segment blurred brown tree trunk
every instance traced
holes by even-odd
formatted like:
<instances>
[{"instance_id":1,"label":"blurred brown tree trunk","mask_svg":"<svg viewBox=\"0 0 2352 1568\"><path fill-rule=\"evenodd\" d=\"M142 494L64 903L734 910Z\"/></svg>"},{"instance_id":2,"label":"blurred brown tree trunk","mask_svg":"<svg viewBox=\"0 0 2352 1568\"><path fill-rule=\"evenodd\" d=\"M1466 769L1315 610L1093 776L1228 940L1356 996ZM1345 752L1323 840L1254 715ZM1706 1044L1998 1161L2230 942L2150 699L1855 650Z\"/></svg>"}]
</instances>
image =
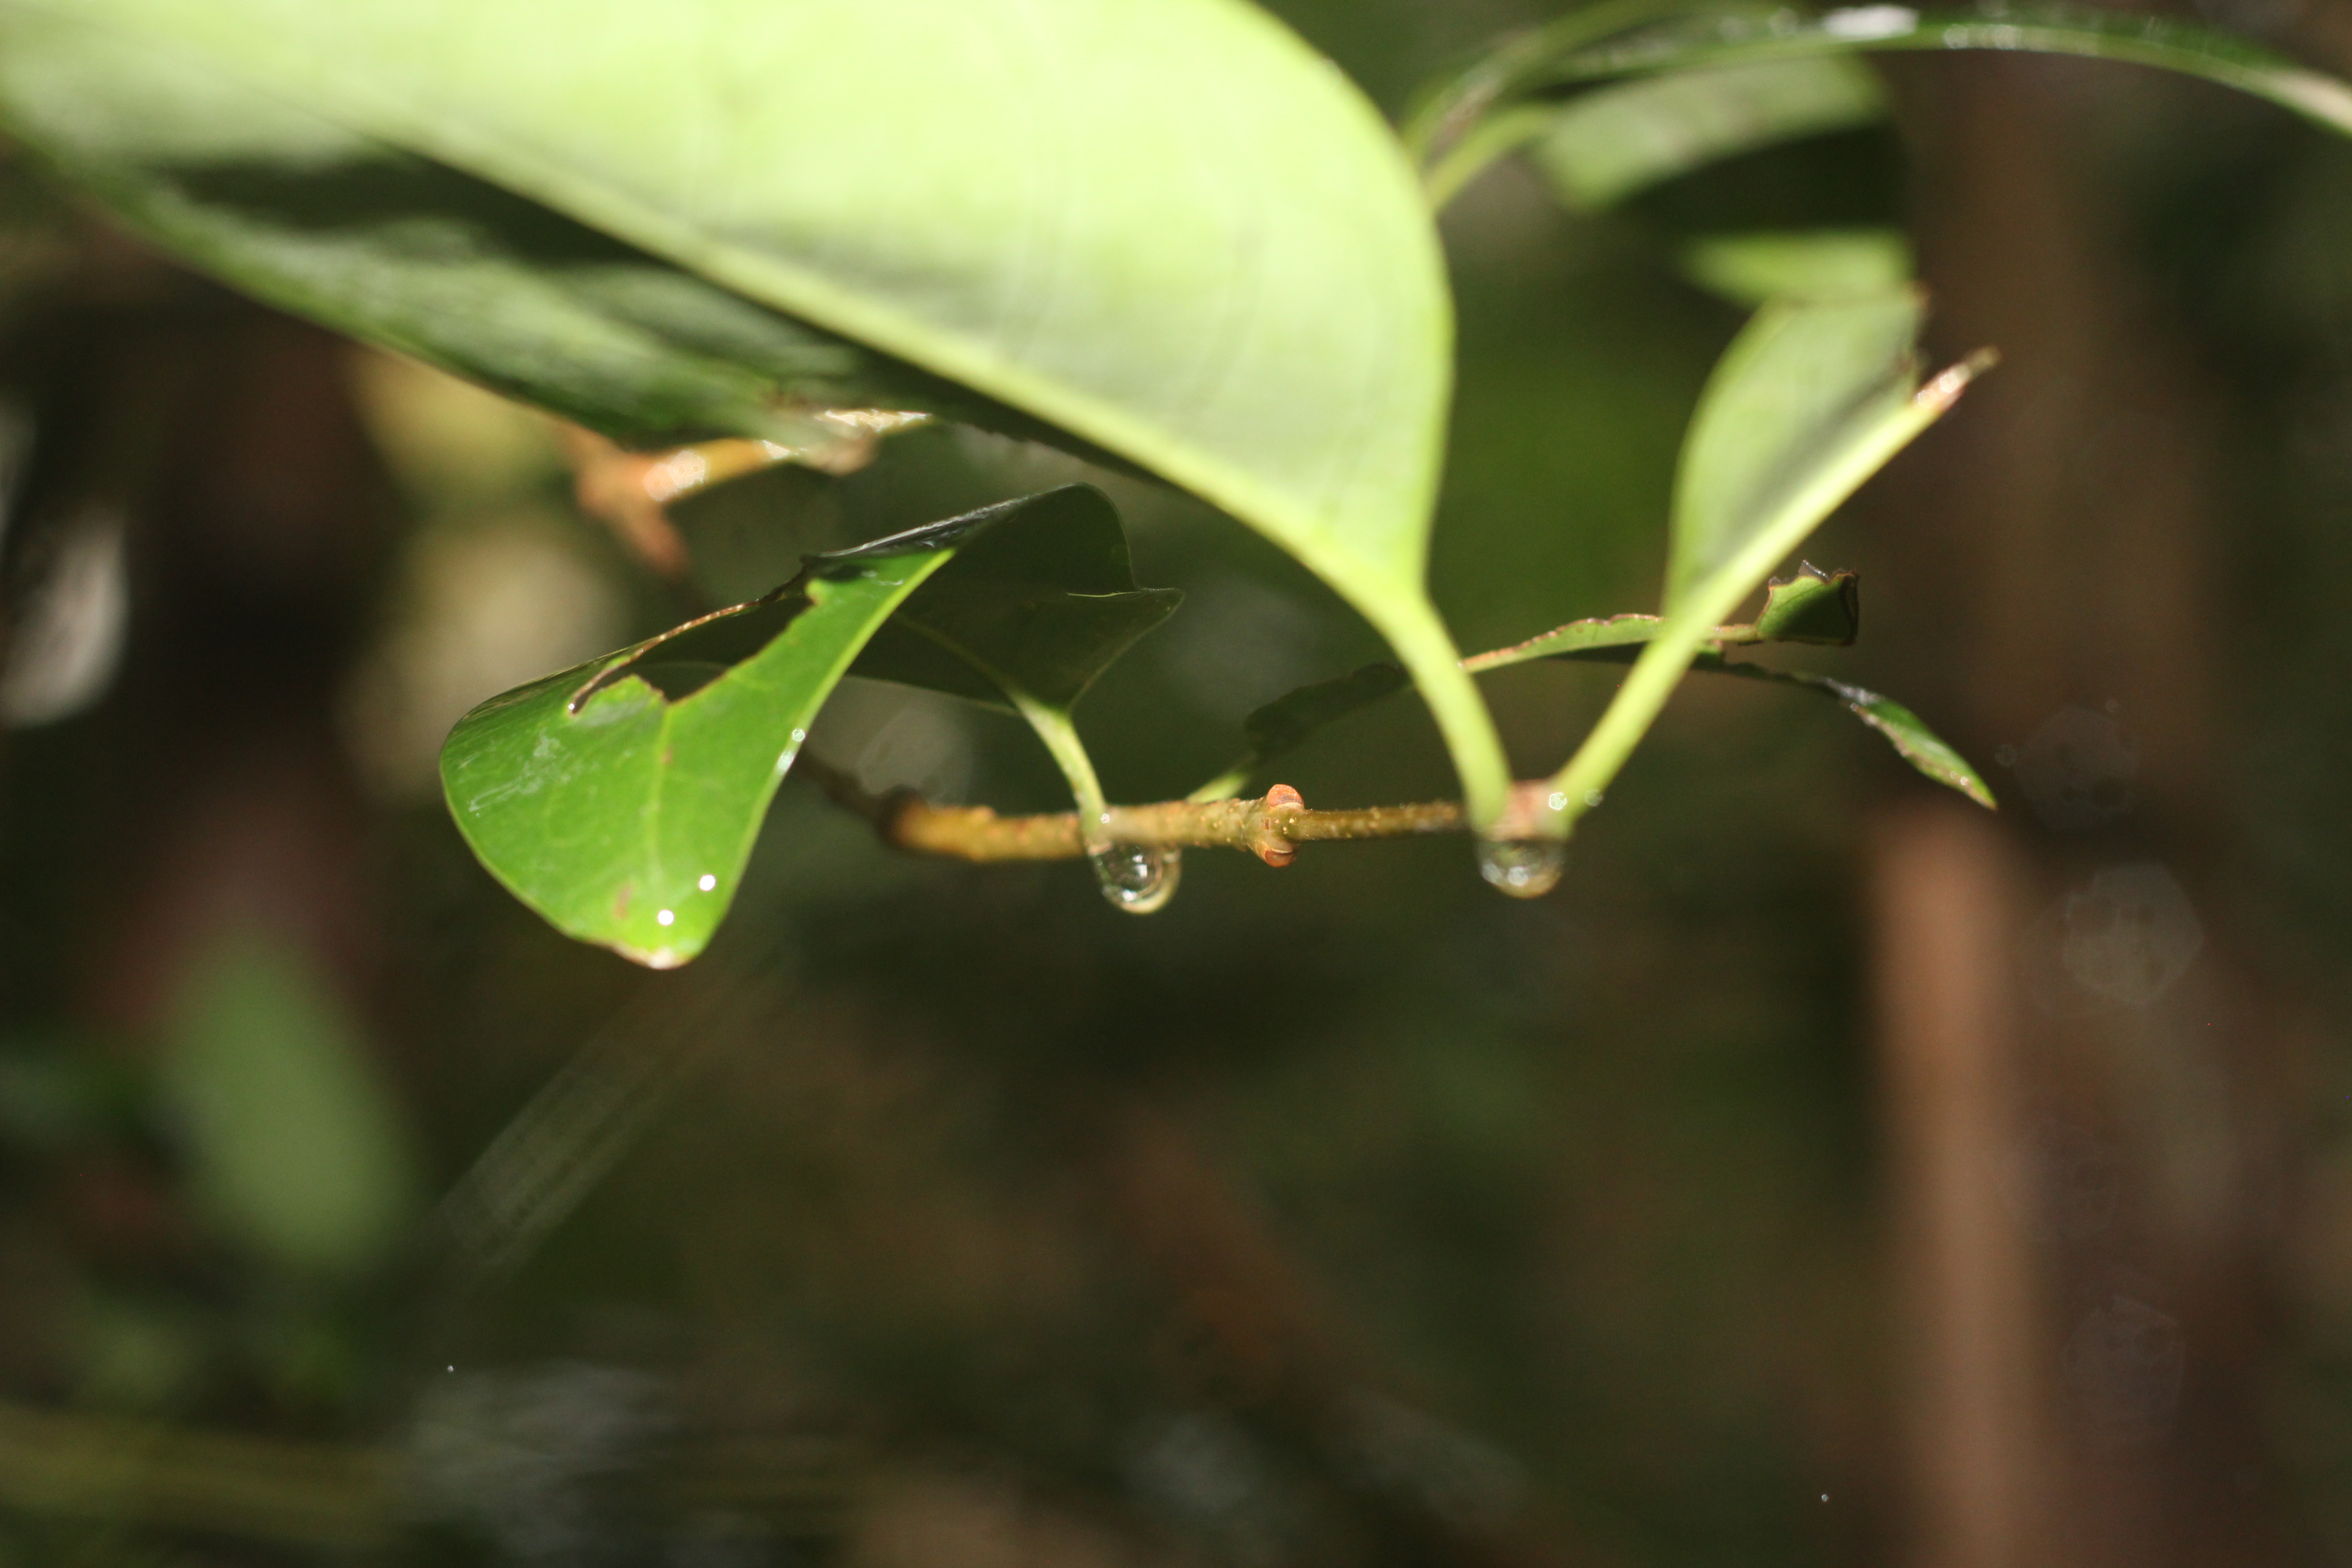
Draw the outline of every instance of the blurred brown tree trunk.
<instances>
[{"instance_id":1,"label":"blurred brown tree trunk","mask_svg":"<svg viewBox=\"0 0 2352 1568\"><path fill-rule=\"evenodd\" d=\"M2099 126L2127 111L2073 63L1970 57L1896 73L1918 164L1923 271L1934 294L1938 355L1997 344L2004 365L1891 481L1875 519L1874 603L1899 678L1973 755L2011 764L1992 777L2005 809L1991 822L1906 805L1880 822L1872 904L1895 1250L1905 1307L1916 1563L1958 1568L2045 1564L2280 1564L2310 1559L2269 1461L2256 1408L2275 1314L2262 1268L2281 1131L2278 1033L2246 998L2275 994L2233 942L2221 768L2234 735L2222 691L2226 602L2210 565L2218 520L2208 460L2211 398L2108 235L2122 216L2093 161Z\"/></svg>"}]
</instances>

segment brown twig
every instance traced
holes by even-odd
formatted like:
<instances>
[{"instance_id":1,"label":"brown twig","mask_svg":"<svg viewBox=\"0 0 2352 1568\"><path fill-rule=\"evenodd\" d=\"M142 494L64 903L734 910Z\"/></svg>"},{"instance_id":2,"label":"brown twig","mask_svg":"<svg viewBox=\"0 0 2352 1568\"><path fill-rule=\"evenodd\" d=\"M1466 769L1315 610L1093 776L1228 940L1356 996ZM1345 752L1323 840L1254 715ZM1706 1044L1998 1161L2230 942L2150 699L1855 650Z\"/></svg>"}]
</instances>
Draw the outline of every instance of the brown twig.
<instances>
[{"instance_id":1,"label":"brown twig","mask_svg":"<svg viewBox=\"0 0 2352 1568\"><path fill-rule=\"evenodd\" d=\"M641 563L667 578L681 576L687 565L687 546L665 510L668 504L720 483L783 463L795 463L835 477L854 472L872 460L880 437L923 422L929 416L919 413L873 409L823 409L808 415L809 438L797 446L750 438L723 438L656 452L631 452L596 433L576 426L561 426L564 445L574 469L576 497L583 510L604 521Z\"/></svg>"},{"instance_id":2,"label":"brown twig","mask_svg":"<svg viewBox=\"0 0 2352 1568\"><path fill-rule=\"evenodd\" d=\"M1465 820L1459 803L1444 801L1332 811L1311 810L1291 786L1276 784L1262 798L1199 803L1177 801L1109 808L1101 826L1103 842L1158 847L1223 847L1248 850L1276 868L1290 864L1300 843L1408 837L1465 831ZM909 790L876 797L846 774L803 753L797 763L836 802L869 821L885 842L904 850L978 862L1072 860L1086 854L1085 837L1075 812L1002 817L989 807L932 805Z\"/></svg>"}]
</instances>

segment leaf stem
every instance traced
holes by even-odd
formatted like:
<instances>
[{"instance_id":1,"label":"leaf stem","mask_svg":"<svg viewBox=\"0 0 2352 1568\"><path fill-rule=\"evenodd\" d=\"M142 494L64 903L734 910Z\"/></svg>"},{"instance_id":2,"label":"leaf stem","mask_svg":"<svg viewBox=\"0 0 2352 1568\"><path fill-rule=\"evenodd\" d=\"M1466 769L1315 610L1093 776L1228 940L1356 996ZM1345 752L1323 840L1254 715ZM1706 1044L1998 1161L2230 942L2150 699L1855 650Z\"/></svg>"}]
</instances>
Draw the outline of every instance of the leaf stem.
<instances>
[{"instance_id":1,"label":"leaf stem","mask_svg":"<svg viewBox=\"0 0 2352 1568\"><path fill-rule=\"evenodd\" d=\"M1491 713L1436 612L1417 592L1409 595L1368 594L1355 597L1358 606L1383 636L1415 683L1439 728L1460 780L1471 825L1482 833L1495 827L1507 813L1513 787L1512 772Z\"/></svg>"}]
</instances>

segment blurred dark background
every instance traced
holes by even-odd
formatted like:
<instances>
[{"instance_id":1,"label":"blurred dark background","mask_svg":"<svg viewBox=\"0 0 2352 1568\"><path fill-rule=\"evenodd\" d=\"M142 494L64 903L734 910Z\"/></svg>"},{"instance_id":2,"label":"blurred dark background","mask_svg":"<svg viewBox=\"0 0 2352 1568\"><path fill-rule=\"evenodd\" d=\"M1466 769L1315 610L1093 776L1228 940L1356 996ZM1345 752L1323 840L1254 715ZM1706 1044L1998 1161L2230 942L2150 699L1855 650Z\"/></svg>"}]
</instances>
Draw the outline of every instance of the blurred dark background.
<instances>
[{"instance_id":1,"label":"blurred dark background","mask_svg":"<svg viewBox=\"0 0 2352 1568\"><path fill-rule=\"evenodd\" d=\"M1863 572L1865 637L1802 662L1897 694L1989 771L1997 818L1933 790L1840 713L1795 693L1696 678L1578 838L1562 889L1532 905L1494 897L1456 840L1323 847L1285 871L1197 851L1164 914L1119 917L1074 867L977 868L897 858L803 781L787 782L730 928L702 963L656 975L555 936L473 865L436 800L432 759L446 725L481 697L779 582L798 558L1062 479L1069 458L943 430L903 437L854 477L775 469L677 508L693 570L666 582L574 505L562 442L538 416L250 306L143 253L12 161L0 167L0 472L7 489L0 844L0 1566L373 1563L1101 1568L1128 1564L2320 1564L2352 1561L2352 147L2219 89L2089 63L1969 56L1890 63L1897 123L1747 156L1601 217L1569 217L1519 165L1491 173L1447 216L1462 317L1461 395L1433 578L1466 648L1654 602L1680 427L1740 312L1680 279L1676 246L1727 224L1904 222L1935 297L1940 355L1997 343L2005 366L1816 541L1813 560ZM1180 795L1227 762L1250 707L1379 655L1370 635L1275 550L1190 501L1112 476L1145 580L1191 595L1081 713L1115 798ZM1055 777L1010 720L853 682L812 744L870 786L1050 810ZM1542 7L1484 0L1300 0L1276 7L1396 112L1414 83ZM1451 784L1426 719L1400 702L1328 731L1280 772L1316 805L1429 798ZM1606 668L1515 668L1490 687L1524 772L1555 766L1608 698ZM2205 18L2352 70L2352 14L2336 0L2216 0Z\"/></svg>"}]
</instances>

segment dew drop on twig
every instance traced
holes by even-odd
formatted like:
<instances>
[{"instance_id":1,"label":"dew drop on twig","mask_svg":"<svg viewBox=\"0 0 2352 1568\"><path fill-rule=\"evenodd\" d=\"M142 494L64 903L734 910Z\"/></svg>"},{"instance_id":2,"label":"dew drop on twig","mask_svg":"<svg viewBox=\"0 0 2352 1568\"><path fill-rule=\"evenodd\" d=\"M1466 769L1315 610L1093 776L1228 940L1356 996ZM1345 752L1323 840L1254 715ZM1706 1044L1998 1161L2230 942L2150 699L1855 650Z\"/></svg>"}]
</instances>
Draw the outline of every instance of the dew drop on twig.
<instances>
[{"instance_id":1,"label":"dew drop on twig","mask_svg":"<svg viewBox=\"0 0 2352 1568\"><path fill-rule=\"evenodd\" d=\"M1165 906L1176 890L1181 879L1181 860L1179 848L1116 844L1089 849L1088 857L1106 900L1123 911L1139 915L1153 913Z\"/></svg>"},{"instance_id":2,"label":"dew drop on twig","mask_svg":"<svg viewBox=\"0 0 2352 1568\"><path fill-rule=\"evenodd\" d=\"M1566 859L1566 845L1561 839L1541 838L1481 841L1478 847L1479 868L1486 880L1510 897L1536 899L1550 891L1560 880Z\"/></svg>"}]
</instances>

